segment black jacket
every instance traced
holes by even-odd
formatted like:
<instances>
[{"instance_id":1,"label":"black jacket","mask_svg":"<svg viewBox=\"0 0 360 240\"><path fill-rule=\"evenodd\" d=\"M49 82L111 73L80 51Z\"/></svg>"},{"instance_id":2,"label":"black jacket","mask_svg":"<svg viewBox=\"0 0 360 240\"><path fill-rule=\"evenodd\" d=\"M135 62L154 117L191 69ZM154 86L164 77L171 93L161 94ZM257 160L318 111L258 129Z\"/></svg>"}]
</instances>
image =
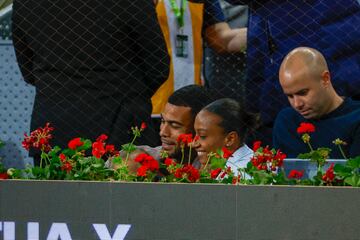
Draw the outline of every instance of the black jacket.
<instances>
[{"instance_id":1,"label":"black jacket","mask_svg":"<svg viewBox=\"0 0 360 240\"><path fill-rule=\"evenodd\" d=\"M64 145L74 137L81 137L94 139L102 133L110 135L110 142L119 145L129 140L128 131L132 125L150 119L151 109L150 98L159 87L168 77L169 65L169 58L161 30L158 24L154 5L152 0L88 0L66 1L44 0L19 0L14 2L13 13L13 37L17 60L25 81L37 87L31 125L32 130L49 122L55 127L54 144Z\"/></svg>"}]
</instances>

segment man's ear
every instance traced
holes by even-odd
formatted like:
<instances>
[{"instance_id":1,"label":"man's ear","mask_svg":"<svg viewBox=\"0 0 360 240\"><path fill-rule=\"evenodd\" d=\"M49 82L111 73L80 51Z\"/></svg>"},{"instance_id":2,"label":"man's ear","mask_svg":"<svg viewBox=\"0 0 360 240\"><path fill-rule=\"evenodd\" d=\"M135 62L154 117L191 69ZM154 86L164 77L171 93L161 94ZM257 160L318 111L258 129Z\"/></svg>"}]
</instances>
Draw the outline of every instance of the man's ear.
<instances>
[{"instance_id":1,"label":"man's ear","mask_svg":"<svg viewBox=\"0 0 360 240\"><path fill-rule=\"evenodd\" d=\"M323 72L321 76L323 85L326 87L330 86L331 84L331 79L330 72L327 70L323 71Z\"/></svg>"},{"instance_id":2,"label":"man's ear","mask_svg":"<svg viewBox=\"0 0 360 240\"><path fill-rule=\"evenodd\" d=\"M229 149L230 150L234 150L236 142L238 142L239 137L237 133L238 132L232 131L230 132L229 132L225 138L225 147Z\"/></svg>"}]
</instances>

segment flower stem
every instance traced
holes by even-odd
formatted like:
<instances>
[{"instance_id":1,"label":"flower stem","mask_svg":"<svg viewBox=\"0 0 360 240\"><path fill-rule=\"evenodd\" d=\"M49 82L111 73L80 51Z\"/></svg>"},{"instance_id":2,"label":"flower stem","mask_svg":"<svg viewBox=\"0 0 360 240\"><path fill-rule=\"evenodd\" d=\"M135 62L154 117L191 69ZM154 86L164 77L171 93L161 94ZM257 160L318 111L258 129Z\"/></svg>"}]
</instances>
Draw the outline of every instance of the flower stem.
<instances>
[{"instance_id":1,"label":"flower stem","mask_svg":"<svg viewBox=\"0 0 360 240\"><path fill-rule=\"evenodd\" d=\"M343 158L346 159L347 159L347 158L344 152L342 147L340 146L342 145L338 145L338 146Z\"/></svg>"},{"instance_id":2,"label":"flower stem","mask_svg":"<svg viewBox=\"0 0 360 240\"><path fill-rule=\"evenodd\" d=\"M133 144L135 141L137 137L137 135L135 134L130 144L130 146L133 146ZM130 151L127 151L125 162L126 163L127 163L130 153Z\"/></svg>"},{"instance_id":3,"label":"flower stem","mask_svg":"<svg viewBox=\"0 0 360 240\"><path fill-rule=\"evenodd\" d=\"M192 145L190 145L189 150L188 163L188 165L190 165L191 159Z\"/></svg>"},{"instance_id":4,"label":"flower stem","mask_svg":"<svg viewBox=\"0 0 360 240\"><path fill-rule=\"evenodd\" d=\"M205 171L210 160L211 156L208 156L207 162L206 163L203 169L205 169Z\"/></svg>"},{"instance_id":5,"label":"flower stem","mask_svg":"<svg viewBox=\"0 0 360 240\"><path fill-rule=\"evenodd\" d=\"M43 158L41 155L40 160L40 168L42 168L42 164Z\"/></svg>"},{"instance_id":6,"label":"flower stem","mask_svg":"<svg viewBox=\"0 0 360 240\"><path fill-rule=\"evenodd\" d=\"M312 145L311 146L310 142L307 142L308 145L311 151L314 151Z\"/></svg>"},{"instance_id":7,"label":"flower stem","mask_svg":"<svg viewBox=\"0 0 360 240\"><path fill-rule=\"evenodd\" d=\"M183 164L184 156L184 148L185 147L181 146L181 150L182 156L180 165L181 164L182 165Z\"/></svg>"}]
</instances>

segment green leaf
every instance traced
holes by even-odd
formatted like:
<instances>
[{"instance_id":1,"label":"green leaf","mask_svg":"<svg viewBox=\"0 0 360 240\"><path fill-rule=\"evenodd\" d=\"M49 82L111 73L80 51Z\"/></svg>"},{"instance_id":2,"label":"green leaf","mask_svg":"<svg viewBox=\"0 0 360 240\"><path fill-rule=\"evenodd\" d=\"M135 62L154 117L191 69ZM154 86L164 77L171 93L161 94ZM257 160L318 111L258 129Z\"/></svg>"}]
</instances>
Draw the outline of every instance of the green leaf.
<instances>
[{"instance_id":1,"label":"green leaf","mask_svg":"<svg viewBox=\"0 0 360 240\"><path fill-rule=\"evenodd\" d=\"M66 149L65 149L61 152L67 156L69 156L71 158L76 152L76 151L68 148Z\"/></svg>"},{"instance_id":2,"label":"green leaf","mask_svg":"<svg viewBox=\"0 0 360 240\"><path fill-rule=\"evenodd\" d=\"M83 171L85 173L90 173L91 172L91 168L90 167L86 167Z\"/></svg>"},{"instance_id":3,"label":"green leaf","mask_svg":"<svg viewBox=\"0 0 360 240\"><path fill-rule=\"evenodd\" d=\"M103 167L104 164L99 163L95 163L91 165L93 168L99 168Z\"/></svg>"},{"instance_id":4,"label":"green leaf","mask_svg":"<svg viewBox=\"0 0 360 240\"><path fill-rule=\"evenodd\" d=\"M349 175L351 175L352 171L352 169L350 167L342 165L343 164L335 164L334 169L334 171L336 174L337 175L345 177Z\"/></svg>"},{"instance_id":5,"label":"green leaf","mask_svg":"<svg viewBox=\"0 0 360 240\"><path fill-rule=\"evenodd\" d=\"M54 156L52 155L56 155L60 150L61 152L61 148L58 146L53 147L52 149L49 153L49 155Z\"/></svg>"},{"instance_id":6,"label":"green leaf","mask_svg":"<svg viewBox=\"0 0 360 240\"><path fill-rule=\"evenodd\" d=\"M122 150L128 153L130 153L136 150L136 146L134 144L128 143L123 145L122 146Z\"/></svg>"},{"instance_id":7,"label":"green leaf","mask_svg":"<svg viewBox=\"0 0 360 240\"><path fill-rule=\"evenodd\" d=\"M355 158L353 158L348 160L346 165L355 170L356 169L360 168L360 156L359 156Z\"/></svg>"},{"instance_id":8,"label":"green leaf","mask_svg":"<svg viewBox=\"0 0 360 240\"><path fill-rule=\"evenodd\" d=\"M360 187L360 176L358 175L352 175L354 176L350 176L344 179L344 181L345 183L354 187Z\"/></svg>"},{"instance_id":9,"label":"green leaf","mask_svg":"<svg viewBox=\"0 0 360 240\"><path fill-rule=\"evenodd\" d=\"M302 159L310 159L312 155L311 153L302 153L298 155L297 158Z\"/></svg>"},{"instance_id":10,"label":"green leaf","mask_svg":"<svg viewBox=\"0 0 360 240\"><path fill-rule=\"evenodd\" d=\"M226 159L214 157L211 157L210 161L210 165L211 169L221 168L222 170L225 167L226 163Z\"/></svg>"},{"instance_id":11,"label":"green leaf","mask_svg":"<svg viewBox=\"0 0 360 240\"><path fill-rule=\"evenodd\" d=\"M79 151L91 149L92 145L92 141L88 139L80 139L82 140L84 144L78 148Z\"/></svg>"}]
</instances>

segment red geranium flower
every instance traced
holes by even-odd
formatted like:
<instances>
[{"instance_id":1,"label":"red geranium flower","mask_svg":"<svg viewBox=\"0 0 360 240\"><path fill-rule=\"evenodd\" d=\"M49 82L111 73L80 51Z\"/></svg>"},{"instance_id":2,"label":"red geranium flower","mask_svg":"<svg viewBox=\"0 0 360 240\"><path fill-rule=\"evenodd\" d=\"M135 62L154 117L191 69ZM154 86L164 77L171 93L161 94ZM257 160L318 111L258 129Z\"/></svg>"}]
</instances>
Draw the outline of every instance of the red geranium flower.
<instances>
[{"instance_id":1,"label":"red geranium flower","mask_svg":"<svg viewBox=\"0 0 360 240\"><path fill-rule=\"evenodd\" d=\"M142 131L146 129L147 128L147 124L144 122L142 122L141 125L140 130L142 130Z\"/></svg>"},{"instance_id":2,"label":"red geranium flower","mask_svg":"<svg viewBox=\"0 0 360 240\"><path fill-rule=\"evenodd\" d=\"M24 140L22 142L22 146L27 150L29 150L31 146L32 147L47 152L51 150L51 147L49 142L52 137L51 132L55 129L52 127L50 127L50 123L46 123L45 127L43 128L39 128L31 132L29 137L25 132L24 136Z\"/></svg>"},{"instance_id":3,"label":"red geranium flower","mask_svg":"<svg viewBox=\"0 0 360 240\"><path fill-rule=\"evenodd\" d=\"M297 133L299 134L310 133L315 131L315 126L313 124L309 123L308 123L302 122L304 123L300 123L300 125L297 129Z\"/></svg>"},{"instance_id":4,"label":"red geranium flower","mask_svg":"<svg viewBox=\"0 0 360 240\"><path fill-rule=\"evenodd\" d=\"M228 174L232 172L231 167L227 167L227 169L221 173L220 177L221 179L225 177L227 173Z\"/></svg>"},{"instance_id":5,"label":"red geranium flower","mask_svg":"<svg viewBox=\"0 0 360 240\"><path fill-rule=\"evenodd\" d=\"M72 139L70 142L69 140L68 147L69 149L76 150L76 148L82 146L84 144L81 140L81 138L76 138Z\"/></svg>"},{"instance_id":6,"label":"red geranium flower","mask_svg":"<svg viewBox=\"0 0 360 240\"><path fill-rule=\"evenodd\" d=\"M137 162L138 162L142 165L138 168L137 175L139 176L146 177L146 174L148 170L153 172L157 172L159 169L159 162L154 158L152 156L145 153L142 153L137 155L134 161Z\"/></svg>"},{"instance_id":7,"label":"red geranium flower","mask_svg":"<svg viewBox=\"0 0 360 240\"><path fill-rule=\"evenodd\" d=\"M186 146L192 142L193 141L191 132L190 134L180 134L177 139L177 141L180 145L184 145Z\"/></svg>"},{"instance_id":8,"label":"red geranium flower","mask_svg":"<svg viewBox=\"0 0 360 240\"><path fill-rule=\"evenodd\" d=\"M288 176L289 179L301 179L303 177L304 171L303 169L302 171L296 170L291 170Z\"/></svg>"},{"instance_id":9,"label":"red geranium flower","mask_svg":"<svg viewBox=\"0 0 360 240\"><path fill-rule=\"evenodd\" d=\"M59 158L61 162L65 162L66 160L66 155L62 153L59 155Z\"/></svg>"},{"instance_id":10,"label":"red geranium flower","mask_svg":"<svg viewBox=\"0 0 360 240\"><path fill-rule=\"evenodd\" d=\"M327 169L326 173L322 176L322 180L328 183L334 182L332 181L335 179L334 168L334 163L332 163L330 167Z\"/></svg>"},{"instance_id":11,"label":"red geranium flower","mask_svg":"<svg viewBox=\"0 0 360 240\"><path fill-rule=\"evenodd\" d=\"M230 158L232 156L232 152L226 148L224 146L222 149L223 153L223 157L226 159Z\"/></svg>"},{"instance_id":12,"label":"red geranium flower","mask_svg":"<svg viewBox=\"0 0 360 240\"><path fill-rule=\"evenodd\" d=\"M232 185L233 183L234 185L238 183L239 182L240 182L241 175L240 174L236 177L233 177L232 181Z\"/></svg>"},{"instance_id":13,"label":"red geranium flower","mask_svg":"<svg viewBox=\"0 0 360 240\"><path fill-rule=\"evenodd\" d=\"M111 153L113 153L115 150L115 146L111 144L105 146L105 151Z\"/></svg>"},{"instance_id":14,"label":"red geranium flower","mask_svg":"<svg viewBox=\"0 0 360 240\"><path fill-rule=\"evenodd\" d=\"M176 169L175 173L174 174L175 178L181 179L183 178L187 179L186 178L191 182L195 182L200 178L200 174L198 169L197 169L191 165L187 164L188 165L185 165L181 168Z\"/></svg>"},{"instance_id":15,"label":"red geranium flower","mask_svg":"<svg viewBox=\"0 0 360 240\"><path fill-rule=\"evenodd\" d=\"M0 179L8 179L8 175L5 171L4 173L0 173Z\"/></svg>"},{"instance_id":16,"label":"red geranium flower","mask_svg":"<svg viewBox=\"0 0 360 240\"><path fill-rule=\"evenodd\" d=\"M103 142L107 140L108 138L109 137L105 134L101 134L97 139L96 141L99 142Z\"/></svg>"},{"instance_id":17,"label":"red geranium flower","mask_svg":"<svg viewBox=\"0 0 360 240\"><path fill-rule=\"evenodd\" d=\"M70 162L66 162L62 164L64 165L61 166L61 170L65 171L64 170L68 173L72 170L73 167Z\"/></svg>"},{"instance_id":18,"label":"red geranium flower","mask_svg":"<svg viewBox=\"0 0 360 240\"><path fill-rule=\"evenodd\" d=\"M137 170L137 176L142 177L146 177L148 168L146 165L144 165L140 166Z\"/></svg>"},{"instance_id":19,"label":"red geranium flower","mask_svg":"<svg viewBox=\"0 0 360 240\"><path fill-rule=\"evenodd\" d=\"M260 141L255 141L253 144L253 151L256 152L261 146L262 142Z\"/></svg>"},{"instance_id":20,"label":"red geranium flower","mask_svg":"<svg viewBox=\"0 0 360 240\"><path fill-rule=\"evenodd\" d=\"M169 167L171 165L176 165L176 163L173 159L169 158L167 158L164 160L164 164Z\"/></svg>"},{"instance_id":21,"label":"red geranium flower","mask_svg":"<svg viewBox=\"0 0 360 240\"><path fill-rule=\"evenodd\" d=\"M96 158L100 158L104 155L106 151L104 147L104 143L100 142L97 141L92 144L92 155L96 157Z\"/></svg>"},{"instance_id":22,"label":"red geranium flower","mask_svg":"<svg viewBox=\"0 0 360 240\"><path fill-rule=\"evenodd\" d=\"M143 163L149 155L145 153L141 153L137 155L134 161L136 162Z\"/></svg>"},{"instance_id":23,"label":"red geranium flower","mask_svg":"<svg viewBox=\"0 0 360 240\"><path fill-rule=\"evenodd\" d=\"M221 168L217 168L213 170L212 170L210 174L212 179L216 179L217 177L220 173L222 169Z\"/></svg>"}]
</instances>

